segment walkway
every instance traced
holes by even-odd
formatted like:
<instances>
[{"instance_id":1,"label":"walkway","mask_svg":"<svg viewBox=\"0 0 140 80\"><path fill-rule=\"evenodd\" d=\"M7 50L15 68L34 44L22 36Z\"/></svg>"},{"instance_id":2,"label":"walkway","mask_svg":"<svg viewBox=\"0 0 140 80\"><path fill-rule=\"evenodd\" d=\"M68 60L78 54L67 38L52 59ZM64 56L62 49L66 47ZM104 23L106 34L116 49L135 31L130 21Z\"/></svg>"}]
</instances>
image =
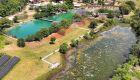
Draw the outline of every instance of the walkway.
<instances>
[{"instance_id":1,"label":"walkway","mask_svg":"<svg viewBox=\"0 0 140 80\"><path fill-rule=\"evenodd\" d=\"M41 20L50 21L48 22L53 22L55 20L46 19L48 18L40 18Z\"/></svg>"},{"instance_id":2,"label":"walkway","mask_svg":"<svg viewBox=\"0 0 140 80\"><path fill-rule=\"evenodd\" d=\"M42 62L43 61L48 64L49 64L51 69L55 68L61 64L59 63L52 63L46 60L46 59L54 54L60 50L58 49L56 50L54 51L56 52L51 53L48 55L42 58Z\"/></svg>"}]
</instances>

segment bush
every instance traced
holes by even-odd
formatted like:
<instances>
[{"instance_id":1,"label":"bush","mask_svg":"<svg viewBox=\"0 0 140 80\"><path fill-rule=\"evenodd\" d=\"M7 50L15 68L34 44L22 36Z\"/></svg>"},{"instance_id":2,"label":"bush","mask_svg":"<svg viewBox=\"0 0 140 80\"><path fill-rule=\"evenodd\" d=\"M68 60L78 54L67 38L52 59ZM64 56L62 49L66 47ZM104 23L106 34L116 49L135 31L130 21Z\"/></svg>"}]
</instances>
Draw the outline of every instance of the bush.
<instances>
[{"instance_id":1,"label":"bush","mask_svg":"<svg viewBox=\"0 0 140 80\"><path fill-rule=\"evenodd\" d=\"M46 15L46 13L40 12L38 14L37 12L34 16L35 19L39 19L45 17Z\"/></svg>"},{"instance_id":2,"label":"bush","mask_svg":"<svg viewBox=\"0 0 140 80\"><path fill-rule=\"evenodd\" d=\"M18 16L15 16L13 20L15 23L18 23L18 18L19 20Z\"/></svg>"},{"instance_id":3,"label":"bush","mask_svg":"<svg viewBox=\"0 0 140 80\"><path fill-rule=\"evenodd\" d=\"M114 18L116 15L114 11L110 11L107 15L107 18Z\"/></svg>"},{"instance_id":4,"label":"bush","mask_svg":"<svg viewBox=\"0 0 140 80\"><path fill-rule=\"evenodd\" d=\"M87 33L83 36L85 40L86 38L87 40L90 39L91 39L91 38L90 34Z\"/></svg>"},{"instance_id":5,"label":"bush","mask_svg":"<svg viewBox=\"0 0 140 80\"><path fill-rule=\"evenodd\" d=\"M66 0L65 3L68 7L68 9L73 9L74 7L73 0Z\"/></svg>"},{"instance_id":6,"label":"bush","mask_svg":"<svg viewBox=\"0 0 140 80\"><path fill-rule=\"evenodd\" d=\"M10 19L5 18L1 18L0 21L0 31L4 30L3 29L11 27L12 21L8 20Z\"/></svg>"},{"instance_id":7,"label":"bush","mask_svg":"<svg viewBox=\"0 0 140 80\"><path fill-rule=\"evenodd\" d=\"M55 37L51 37L50 42L50 44L55 44L56 37L55 39Z\"/></svg>"},{"instance_id":8,"label":"bush","mask_svg":"<svg viewBox=\"0 0 140 80\"><path fill-rule=\"evenodd\" d=\"M129 25L130 21L131 20L123 18L119 20L121 21L120 22L124 23L128 23Z\"/></svg>"},{"instance_id":9,"label":"bush","mask_svg":"<svg viewBox=\"0 0 140 80\"><path fill-rule=\"evenodd\" d=\"M100 13L110 13L108 12L113 11L111 10L102 8L97 11Z\"/></svg>"},{"instance_id":10,"label":"bush","mask_svg":"<svg viewBox=\"0 0 140 80\"><path fill-rule=\"evenodd\" d=\"M74 21L76 22L80 22L82 20L82 16L78 15L80 14L75 14L73 17Z\"/></svg>"},{"instance_id":11,"label":"bush","mask_svg":"<svg viewBox=\"0 0 140 80\"><path fill-rule=\"evenodd\" d=\"M131 9L128 5L124 4L123 6L122 4L119 8L120 11L122 15L128 15L131 11Z\"/></svg>"},{"instance_id":12,"label":"bush","mask_svg":"<svg viewBox=\"0 0 140 80\"><path fill-rule=\"evenodd\" d=\"M26 39L27 42L30 42L35 40L35 39L34 35L29 35Z\"/></svg>"},{"instance_id":13,"label":"bush","mask_svg":"<svg viewBox=\"0 0 140 80\"><path fill-rule=\"evenodd\" d=\"M111 80L133 80L133 78L137 78L137 76L132 74L135 74L135 71L133 70L134 66L138 64L138 60L137 56L131 55L129 55L129 59L128 59L127 63L125 63L121 65L119 65L119 67L115 70L115 74Z\"/></svg>"},{"instance_id":14,"label":"bush","mask_svg":"<svg viewBox=\"0 0 140 80\"><path fill-rule=\"evenodd\" d=\"M77 40L72 40L70 46L73 47L78 47L79 41Z\"/></svg>"},{"instance_id":15,"label":"bush","mask_svg":"<svg viewBox=\"0 0 140 80\"><path fill-rule=\"evenodd\" d=\"M63 54L65 54L68 50L68 44L64 43L60 45L59 52Z\"/></svg>"},{"instance_id":16,"label":"bush","mask_svg":"<svg viewBox=\"0 0 140 80\"><path fill-rule=\"evenodd\" d=\"M61 29L61 31L60 29L58 33L61 35L65 35L66 32L65 29Z\"/></svg>"},{"instance_id":17,"label":"bush","mask_svg":"<svg viewBox=\"0 0 140 80\"><path fill-rule=\"evenodd\" d=\"M94 20L90 23L89 28L93 29L96 28L97 24L97 21Z\"/></svg>"},{"instance_id":18,"label":"bush","mask_svg":"<svg viewBox=\"0 0 140 80\"><path fill-rule=\"evenodd\" d=\"M136 6L136 4L132 1L126 1L125 3L133 10L135 10Z\"/></svg>"},{"instance_id":19,"label":"bush","mask_svg":"<svg viewBox=\"0 0 140 80\"><path fill-rule=\"evenodd\" d=\"M115 25L115 21L112 19L110 19L106 21L104 25L104 26L109 27Z\"/></svg>"},{"instance_id":20,"label":"bush","mask_svg":"<svg viewBox=\"0 0 140 80\"><path fill-rule=\"evenodd\" d=\"M131 53L139 58L140 58L140 42L137 42L137 44L133 45L131 49Z\"/></svg>"},{"instance_id":21,"label":"bush","mask_svg":"<svg viewBox=\"0 0 140 80\"><path fill-rule=\"evenodd\" d=\"M96 32L93 30L91 30L89 34L92 38L93 39L97 38L99 36L98 32Z\"/></svg>"},{"instance_id":22,"label":"bush","mask_svg":"<svg viewBox=\"0 0 140 80\"><path fill-rule=\"evenodd\" d=\"M63 20L60 22L60 26L63 28L68 28L72 22L71 20Z\"/></svg>"},{"instance_id":23,"label":"bush","mask_svg":"<svg viewBox=\"0 0 140 80\"><path fill-rule=\"evenodd\" d=\"M25 43L24 39L18 39L17 44L17 46L21 47L25 47Z\"/></svg>"}]
</instances>

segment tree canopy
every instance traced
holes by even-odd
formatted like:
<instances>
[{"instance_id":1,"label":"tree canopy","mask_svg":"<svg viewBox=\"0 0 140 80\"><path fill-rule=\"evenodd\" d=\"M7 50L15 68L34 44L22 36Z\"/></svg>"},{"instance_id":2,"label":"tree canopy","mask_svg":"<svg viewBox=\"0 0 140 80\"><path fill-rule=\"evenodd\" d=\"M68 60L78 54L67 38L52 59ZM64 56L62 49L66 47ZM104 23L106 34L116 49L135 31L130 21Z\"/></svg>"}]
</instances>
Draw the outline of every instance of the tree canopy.
<instances>
[{"instance_id":1,"label":"tree canopy","mask_svg":"<svg viewBox=\"0 0 140 80\"><path fill-rule=\"evenodd\" d=\"M69 9L73 9L74 7L73 0L65 0L65 4L67 5Z\"/></svg>"},{"instance_id":2,"label":"tree canopy","mask_svg":"<svg viewBox=\"0 0 140 80\"><path fill-rule=\"evenodd\" d=\"M9 15L13 14L18 11L22 11L20 10L25 6L28 1L29 0L7 0L1 3L0 4L0 16L4 17Z\"/></svg>"},{"instance_id":3,"label":"tree canopy","mask_svg":"<svg viewBox=\"0 0 140 80\"><path fill-rule=\"evenodd\" d=\"M18 39L17 44L17 46L21 47L25 47L25 43L24 39Z\"/></svg>"},{"instance_id":4,"label":"tree canopy","mask_svg":"<svg viewBox=\"0 0 140 80\"><path fill-rule=\"evenodd\" d=\"M59 52L63 54L65 54L68 50L68 44L64 43L60 45Z\"/></svg>"},{"instance_id":5,"label":"tree canopy","mask_svg":"<svg viewBox=\"0 0 140 80\"><path fill-rule=\"evenodd\" d=\"M1 20L0 18L0 31L1 31L5 28L7 28L11 26L12 22L13 21L11 21L6 18L2 18Z\"/></svg>"},{"instance_id":6,"label":"tree canopy","mask_svg":"<svg viewBox=\"0 0 140 80\"><path fill-rule=\"evenodd\" d=\"M135 10L136 6L136 4L132 1L126 1L125 3L130 6L131 9L134 10Z\"/></svg>"}]
</instances>

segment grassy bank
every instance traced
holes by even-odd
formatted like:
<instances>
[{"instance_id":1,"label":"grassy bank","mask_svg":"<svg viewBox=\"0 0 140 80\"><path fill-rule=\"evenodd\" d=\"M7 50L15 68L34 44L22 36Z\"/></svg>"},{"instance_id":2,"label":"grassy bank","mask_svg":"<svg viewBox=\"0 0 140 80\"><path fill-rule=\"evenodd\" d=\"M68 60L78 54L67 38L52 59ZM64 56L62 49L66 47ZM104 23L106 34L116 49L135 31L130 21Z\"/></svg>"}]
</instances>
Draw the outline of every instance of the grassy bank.
<instances>
[{"instance_id":1,"label":"grassy bank","mask_svg":"<svg viewBox=\"0 0 140 80\"><path fill-rule=\"evenodd\" d=\"M44 79L42 78L46 79L48 75L49 75L56 71L55 70L51 72L48 71L50 71L49 66L49 65L41 60L40 57L43 57L53 52L60 47L59 46L59 45L65 42L68 43L73 39L75 39L80 36L84 34L89 31L83 29L77 28L72 28L75 26L71 27L70 31L67 32L66 35L56 40L56 44L54 45L49 44L49 41L47 41L43 44L35 47L33 48L28 47L22 48L17 47L16 44L16 40L11 40L12 44L5 46L5 48L0 51L0 52L5 53L11 56L16 56L20 58L21 60L9 73L5 76L3 80L33 80L37 78L38 79ZM80 26L86 29L89 24L89 21L86 20L84 25ZM49 73L49 74L46 73L50 72ZM41 76L40 77L40 78L37 77ZM55 56L54 59L55 61ZM60 61L59 63L61 63Z\"/></svg>"}]
</instances>

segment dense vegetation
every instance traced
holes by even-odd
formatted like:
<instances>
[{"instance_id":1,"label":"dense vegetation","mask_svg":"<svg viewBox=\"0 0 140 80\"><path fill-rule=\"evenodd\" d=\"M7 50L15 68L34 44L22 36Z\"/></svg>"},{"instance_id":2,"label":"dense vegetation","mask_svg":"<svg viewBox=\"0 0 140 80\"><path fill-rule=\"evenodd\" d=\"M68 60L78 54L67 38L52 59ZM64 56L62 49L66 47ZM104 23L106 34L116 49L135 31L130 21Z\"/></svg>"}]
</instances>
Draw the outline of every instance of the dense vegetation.
<instances>
[{"instance_id":1,"label":"dense vegetation","mask_svg":"<svg viewBox=\"0 0 140 80\"><path fill-rule=\"evenodd\" d=\"M113 11L115 10L111 10L102 8L98 10L98 13L102 13L107 15L107 18L112 18L121 16L120 15L120 11L117 10Z\"/></svg>"},{"instance_id":2,"label":"dense vegetation","mask_svg":"<svg viewBox=\"0 0 140 80\"><path fill-rule=\"evenodd\" d=\"M133 66L137 65L139 61L140 60L136 57L138 56L130 55L129 54L129 58L127 63L120 65L119 66L115 71L116 72L115 76L113 76L112 80L132 80L134 77L136 79L137 78L136 73L135 71L131 71L133 70Z\"/></svg>"},{"instance_id":3,"label":"dense vegetation","mask_svg":"<svg viewBox=\"0 0 140 80\"><path fill-rule=\"evenodd\" d=\"M63 54L65 54L68 50L68 44L64 43L60 45L59 52Z\"/></svg>"},{"instance_id":4,"label":"dense vegetation","mask_svg":"<svg viewBox=\"0 0 140 80\"><path fill-rule=\"evenodd\" d=\"M119 66L115 71L116 72L112 79L113 80L130 80L135 79L139 80L140 79L139 75L140 77L140 72L134 69L136 66L140 66L140 38L139 40L140 32L140 9L138 9L135 11L135 15L133 17L132 15L131 23L132 24L130 24L134 32L135 32L138 39L136 44L132 46L131 50L131 54L128 59L127 62ZM129 4L130 4L130 2L126 3ZM133 6L133 3L130 5Z\"/></svg>"},{"instance_id":5,"label":"dense vegetation","mask_svg":"<svg viewBox=\"0 0 140 80\"><path fill-rule=\"evenodd\" d=\"M57 32L62 29L65 29L69 27L72 21L70 20L63 20L59 23L56 23L52 24L52 26L48 28L44 28L42 29L34 35L31 35L26 38L26 41L30 42L31 41L39 41L43 38L48 36L53 33Z\"/></svg>"},{"instance_id":6,"label":"dense vegetation","mask_svg":"<svg viewBox=\"0 0 140 80\"><path fill-rule=\"evenodd\" d=\"M78 47L79 41L77 40L72 40L70 46L73 47Z\"/></svg>"},{"instance_id":7,"label":"dense vegetation","mask_svg":"<svg viewBox=\"0 0 140 80\"><path fill-rule=\"evenodd\" d=\"M54 15L56 13L63 11L67 11L68 10L68 6L65 4L59 4L55 5L49 4L46 6L41 6L37 8L36 7L36 11L37 13L33 16L37 19L50 16Z\"/></svg>"},{"instance_id":8,"label":"dense vegetation","mask_svg":"<svg viewBox=\"0 0 140 80\"><path fill-rule=\"evenodd\" d=\"M55 39L55 37L51 37L50 42L50 44L55 44L56 37Z\"/></svg>"},{"instance_id":9,"label":"dense vegetation","mask_svg":"<svg viewBox=\"0 0 140 80\"><path fill-rule=\"evenodd\" d=\"M122 15L126 15L130 13L131 11L136 9L136 6L134 2L132 1L126 1L124 5L123 3L119 8L120 11Z\"/></svg>"},{"instance_id":10,"label":"dense vegetation","mask_svg":"<svg viewBox=\"0 0 140 80\"><path fill-rule=\"evenodd\" d=\"M63 11L67 12L69 8L70 9L73 9L74 5L73 4L73 0L66 0L65 3L61 4L54 5L50 4L49 4L46 6L41 6L37 8L36 7L36 12L37 12L34 16L35 19L37 19L45 17L51 16L59 12L63 12ZM56 0L55 0L55 2L60 2Z\"/></svg>"},{"instance_id":11,"label":"dense vegetation","mask_svg":"<svg viewBox=\"0 0 140 80\"><path fill-rule=\"evenodd\" d=\"M132 19L131 24L131 25L137 36L139 36L140 34L140 9L137 9L134 16L132 16L133 21Z\"/></svg>"},{"instance_id":12,"label":"dense vegetation","mask_svg":"<svg viewBox=\"0 0 140 80\"><path fill-rule=\"evenodd\" d=\"M89 28L93 29L96 28L97 24L96 20L94 20L90 23Z\"/></svg>"},{"instance_id":13,"label":"dense vegetation","mask_svg":"<svg viewBox=\"0 0 140 80\"><path fill-rule=\"evenodd\" d=\"M69 9L73 9L74 7L73 0L65 0L65 4L67 5Z\"/></svg>"},{"instance_id":14,"label":"dense vegetation","mask_svg":"<svg viewBox=\"0 0 140 80\"><path fill-rule=\"evenodd\" d=\"M24 39L18 39L17 44L17 46L21 47L25 47L25 43Z\"/></svg>"},{"instance_id":15,"label":"dense vegetation","mask_svg":"<svg viewBox=\"0 0 140 80\"><path fill-rule=\"evenodd\" d=\"M1 3L0 4L0 16L4 17L15 13L18 11L21 11L23 7L27 4L28 0L7 0Z\"/></svg>"},{"instance_id":16,"label":"dense vegetation","mask_svg":"<svg viewBox=\"0 0 140 80\"><path fill-rule=\"evenodd\" d=\"M2 31L6 28L9 28L11 25L12 23L13 22L5 18L1 18L0 21L0 31Z\"/></svg>"}]
</instances>

